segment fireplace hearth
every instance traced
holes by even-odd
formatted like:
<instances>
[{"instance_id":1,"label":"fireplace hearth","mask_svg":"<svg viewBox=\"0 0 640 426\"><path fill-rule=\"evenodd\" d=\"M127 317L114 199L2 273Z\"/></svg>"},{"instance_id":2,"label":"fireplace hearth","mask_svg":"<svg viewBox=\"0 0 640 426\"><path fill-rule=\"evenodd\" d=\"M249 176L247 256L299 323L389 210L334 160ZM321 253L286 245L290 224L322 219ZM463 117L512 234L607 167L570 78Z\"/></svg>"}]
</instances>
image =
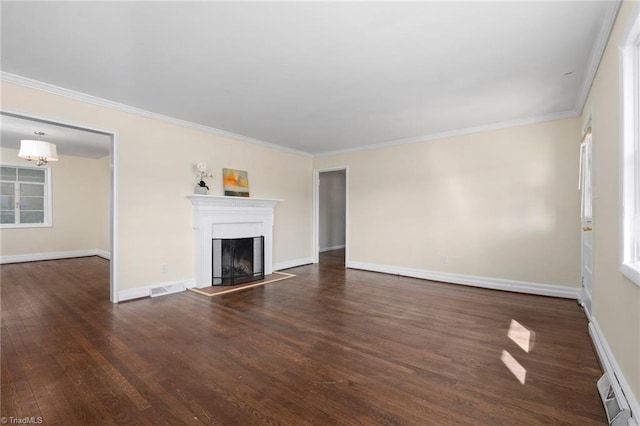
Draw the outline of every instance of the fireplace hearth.
<instances>
[{"instance_id":1,"label":"fireplace hearth","mask_svg":"<svg viewBox=\"0 0 640 426\"><path fill-rule=\"evenodd\" d=\"M265 272L264 267L264 237L260 236L247 238L212 238L212 286L231 286L264 279Z\"/></svg>"}]
</instances>

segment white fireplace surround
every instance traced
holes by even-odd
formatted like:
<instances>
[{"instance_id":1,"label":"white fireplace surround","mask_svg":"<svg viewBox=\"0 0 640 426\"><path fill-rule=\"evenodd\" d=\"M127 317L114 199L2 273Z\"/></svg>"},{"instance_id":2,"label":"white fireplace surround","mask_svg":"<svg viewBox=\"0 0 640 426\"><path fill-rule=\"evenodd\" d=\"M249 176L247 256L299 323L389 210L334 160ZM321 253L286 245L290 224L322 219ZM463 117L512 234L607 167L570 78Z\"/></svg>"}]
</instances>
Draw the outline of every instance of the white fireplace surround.
<instances>
[{"instance_id":1,"label":"white fireplace surround","mask_svg":"<svg viewBox=\"0 0 640 426\"><path fill-rule=\"evenodd\" d=\"M264 271L265 275L273 273L273 259L272 255L274 206L281 200L271 199L199 195L188 196L192 203L193 209L193 225L195 237L195 287L201 288L211 286L212 282L212 238L242 238L264 236Z\"/></svg>"}]
</instances>

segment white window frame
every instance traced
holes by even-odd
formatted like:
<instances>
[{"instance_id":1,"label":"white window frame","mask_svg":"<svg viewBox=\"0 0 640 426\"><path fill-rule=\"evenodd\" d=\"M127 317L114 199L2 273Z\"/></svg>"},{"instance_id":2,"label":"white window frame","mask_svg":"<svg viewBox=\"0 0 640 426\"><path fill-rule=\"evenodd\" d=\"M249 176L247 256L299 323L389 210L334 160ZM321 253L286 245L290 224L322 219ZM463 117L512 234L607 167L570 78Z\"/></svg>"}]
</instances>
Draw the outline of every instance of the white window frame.
<instances>
[{"instance_id":1,"label":"white window frame","mask_svg":"<svg viewBox=\"0 0 640 426\"><path fill-rule=\"evenodd\" d=\"M640 287L640 118L640 7L636 3L631 19L624 33L619 45L620 95L620 223L620 271L633 282Z\"/></svg>"},{"instance_id":2,"label":"white window frame","mask_svg":"<svg viewBox=\"0 0 640 426\"><path fill-rule=\"evenodd\" d=\"M52 227L52 191L51 166L42 166L38 167L27 164L20 164L8 162L2 162L0 166L7 167L13 167L25 169L37 169L44 170L45 174L44 193L44 223L24 223L0 224L0 229L34 228L41 228Z\"/></svg>"}]
</instances>

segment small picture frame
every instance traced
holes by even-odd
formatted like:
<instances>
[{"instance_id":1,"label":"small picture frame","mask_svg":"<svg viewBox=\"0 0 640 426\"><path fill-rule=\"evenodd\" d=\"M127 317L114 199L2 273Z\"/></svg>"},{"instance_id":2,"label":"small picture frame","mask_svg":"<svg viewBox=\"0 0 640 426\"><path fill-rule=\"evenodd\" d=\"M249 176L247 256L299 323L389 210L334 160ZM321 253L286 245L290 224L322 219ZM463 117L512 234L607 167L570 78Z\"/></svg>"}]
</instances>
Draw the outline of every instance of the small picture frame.
<instances>
[{"instance_id":1,"label":"small picture frame","mask_svg":"<svg viewBox=\"0 0 640 426\"><path fill-rule=\"evenodd\" d=\"M247 171L223 168L223 176L224 196L249 197L249 188L248 175Z\"/></svg>"}]
</instances>

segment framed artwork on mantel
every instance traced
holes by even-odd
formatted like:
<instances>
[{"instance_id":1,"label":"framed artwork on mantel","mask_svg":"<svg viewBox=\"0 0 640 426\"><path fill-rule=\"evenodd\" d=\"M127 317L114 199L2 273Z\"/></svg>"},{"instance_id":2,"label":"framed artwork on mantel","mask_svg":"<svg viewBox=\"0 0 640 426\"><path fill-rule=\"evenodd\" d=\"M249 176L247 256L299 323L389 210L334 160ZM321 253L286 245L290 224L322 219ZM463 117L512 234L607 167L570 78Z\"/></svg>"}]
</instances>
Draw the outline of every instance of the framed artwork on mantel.
<instances>
[{"instance_id":1,"label":"framed artwork on mantel","mask_svg":"<svg viewBox=\"0 0 640 426\"><path fill-rule=\"evenodd\" d=\"M224 195L228 196L249 197L249 190L248 175L247 171L223 168L223 177Z\"/></svg>"}]
</instances>

